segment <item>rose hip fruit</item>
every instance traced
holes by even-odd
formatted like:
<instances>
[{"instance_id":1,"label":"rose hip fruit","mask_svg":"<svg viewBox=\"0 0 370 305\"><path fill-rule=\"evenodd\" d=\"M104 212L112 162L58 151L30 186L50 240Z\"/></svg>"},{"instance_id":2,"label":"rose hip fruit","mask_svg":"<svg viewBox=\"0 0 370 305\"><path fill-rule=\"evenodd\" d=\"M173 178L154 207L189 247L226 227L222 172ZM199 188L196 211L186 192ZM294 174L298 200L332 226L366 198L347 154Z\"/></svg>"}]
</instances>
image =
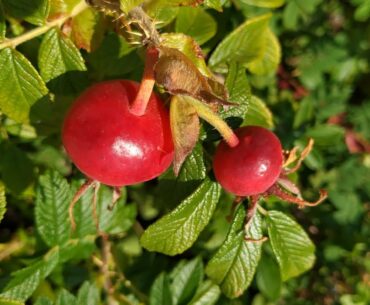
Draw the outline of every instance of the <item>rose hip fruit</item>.
<instances>
[{"instance_id":1,"label":"rose hip fruit","mask_svg":"<svg viewBox=\"0 0 370 305\"><path fill-rule=\"evenodd\" d=\"M134 114L130 111L130 107L139 89L139 83L127 80L114 80L96 84L85 91L73 104L65 119L62 134L62 141L69 156L78 168L89 178L111 186L124 186L146 181L157 177L169 167L173 159L173 146L168 113L159 97L152 93L144 114L140 116Z\"/></svg>"},{"instance_id":2,"label":"rose hip fruit","mask_svg":"<svg viewBox=\"0 0 370 305\"><path fill-rule=\"evenodd\" d=\"M213 163L214 171L216 178L223 188L232 193L239 196L248 196L261 194L268 190L277 180L282 170L283 160L282 147L280 142L276 135L270 131L264 128L255 126L248 126L237 129L235 133L240 142L236 147L230 147L225 141L221 141L217 148Z\"/></svg>"}]
</instances>

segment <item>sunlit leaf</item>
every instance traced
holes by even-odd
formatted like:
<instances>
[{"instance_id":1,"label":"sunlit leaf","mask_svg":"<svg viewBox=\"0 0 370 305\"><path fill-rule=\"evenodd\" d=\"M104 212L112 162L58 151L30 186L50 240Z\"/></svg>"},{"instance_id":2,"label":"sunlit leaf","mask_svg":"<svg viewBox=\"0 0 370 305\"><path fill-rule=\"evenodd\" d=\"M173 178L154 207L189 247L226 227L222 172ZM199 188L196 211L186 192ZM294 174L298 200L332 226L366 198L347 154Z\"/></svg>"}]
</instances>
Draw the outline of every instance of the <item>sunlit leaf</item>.
<instances>
[{"instance_id":1,"label":"sunlit leaf","mask_svg":"<svg viewBox=\"0 0 370 305\"><path fill-rule=\"evenodd\" d=\"M72 197L71 191L67 182L67 181L56 172L49 171L41 176L40 175L36 198L36 207L35 212L37 228L39 233L46 244L50 246L63 245L68 240L70 233L70 225L68 215L68 209Z\"/></svg>"},{"instance_id":2,"label":"sunlit leaf","mask_svg":"<svg viewBox=\"0 0 370 305\"><path fill-rule=\"evenodd\" d=\"M200 233L209 222L218 201L220 194L220 185L207 179L197 189L176 208L172 211L147 228L141 238L141 242L144 247L150 251L155 251L171 255L175 255L183 252L187 249L191 247L198 237Z\"/></svg>"},{"instance_id":3,"label":"sunlit leaf","mask_svg":"<svg viewBox=\"0 0 370 305\"><path fill-rule=\"evenodd\" d=\"M244 231L245 211L243 206L240 206L235 215L232 224L225 241L208 263L206 270L206 274L216 283L220 286L223 293L230 298L234 298L240 296L248 287L252 280L260 258L262 242L249 242L245 240L246 233ZM257 213L254 217L251 225L248 231L247 237L257 240L262 238L262 227L260 215Z\"/></svg>"},{"instance_id":4,"label":"sunlit leaf","mask_svg":"<svg viewBox=\"0 0 370 305\"><path fill-rule=\"evenodd\" d=\"M241 1L250 5L253 5L261 7L274 8L281 6L285 3L285 0L241 0Z\"/></svg>"},{"instance_id":5,"label":"sunlit leaf","mask_svg":"<svg viewBox=\"0 0 370 305\"><path fill-rule=\"evenodd\" d=\"M59 253L58 249L52 249L40 260L39 260L27 267L19 270L13 273L11 279L5 287L0 295L0 300L3 298L18 301L24 301L28 299L36 289L42 280L46 278L54 269L58 265Z\"/></svg>"},{"instance_id":6,"label":"sunlit leaf","mask_svg":"<svg viewBox=\"0 0 370 305\"><path fill-rule=\"evenodd\" d=\"M27 59L19 52L13 49L8 48L0 51L0 104L1 111L17 122L28 122L29 118L28 117L31 106L46 95L48 91L43 80L35 69Z\"/></svg>"},{"instance_id":7,"label":"sunlit leaf","mask_svg":"<svg viewBox=\"0 0 370 305\"><path fill-rule=\"evenodd\" d=\"M172 300L172 296L170 288L170 284L169 279L166 273L161 273L154 281L150 291L150 304L153 305L161 305L165 304L167 305L171 305L173 304Z\"/></svg>"},{"instance_id":8,"label":"sunlit leaf","mask_svg":"<svg viewBox=\"0 0 370 305\"><path fill-rule=\"evenodd\" d=\"M247 66L252 73L259 75L263 75L268 74L275 73L277 69L281 59L281 48L278 40L275 34L269 29L267 29L264 34L265 36L265 49L262 57L248 64Z\"/></svg>"},{"instance_id":9,"label":"sunlit leaf","mask_svg":"<svg viewBox=\"0 0 370 305\"><path fill-rule=\"evenodd\" d=\"M221 293L219 286L215 285L213 282L208 280L208 281L203 282L198 288L194 296L189 303L189 305L212 305L216 303Z\"/></svg>"},{"instance_id":10,"label":"sunlit leaf","mask_svg":"<svg viewBox=\"0 0 370 305\"><path fill-rule=\"evenodd\" d=\"M304 230L291 218L281 212L275 211L269 211L267 219L268 229L269 236L273 250L280 267L282 279L284 281L299 275L312 267L315 261L315 247Z\"/></svg>"},{"instance_id":11,"label":"sunlit leaf","mask_svg":"<svg viewBox=\"0 0 370 305\"><path fill-rule=\"evenodd\" d=\"M72 23L71 26L72 30L71 34L74 42L78 48L83 48L89 52L95 49L100 44L103 39L104 31L104 27L101 16L98 12L90 8L85 10L81 13L72 19Z\"/></svg>"},{"instance_id":12,"label":"sunlit leaf","mask_svg":"<svg viewBox=\"0 0 370 305\"><path fill-rule=\"evenodd\" d=\"M243 125L254 125L261 126L267 128L271 128L274 126L272 113L270 110L262 100L256 96L253 95L251 99L250 100L249 106L244 119Z\"/></svg>"},{"instance_id":13,"label":"sunlit leaf","mask_svg":"<svg viewBox=\"0 0 370 305\"><path fill-rule=\"evenodd\" d=\"M72 42L61 34L59 30L55 29L51 29L44 37L39 50L39 64L41 76L52 90L53 92L66 95L81 91L86 81L83 73L86 69L84 61L79 51Z\"/></svg>"},{"instance_id":14,"label":"sunlit leaf","mask_svg":"<svg viewBox=\"0 0 370 305\"><path fill-rule=\"evenodd\" d=\"M180 262L171 273L172 285L171 283L172 299L174 304L188 304L189 301L195 293L203 278L203 264L200 258L198 257L188 262L180 261Z\"/></svg>"},{"instance_id":15,"label":"sunlit leaf","mask_svg":"<svg viewBox=\"0 0 370 305\"><path fill-rule=\"evenodd\" d=\"M266 30L272 14L268 14L256 17L255 17L246 21L231 33L220 43L212 54L209 60L209 63L214 69L225 70L226 63L235 62L246 64L250 63L263 56L266 42L264 34Z\"/></svg>"},{"instance_id":16,"label":"sunlit leaf","mask_svg":"<svg viewBox=\"0 0 370 305\"><path fill-rule=\"evenodd\" d=\"M176 32L180 32L190 36L199 44L201 45L210 39L216 34L217 28L217 24L213 17L201 8L183 7L185 8L180 8L176 21L176 27L175 25Z\"/></svg>"}]
</instances>

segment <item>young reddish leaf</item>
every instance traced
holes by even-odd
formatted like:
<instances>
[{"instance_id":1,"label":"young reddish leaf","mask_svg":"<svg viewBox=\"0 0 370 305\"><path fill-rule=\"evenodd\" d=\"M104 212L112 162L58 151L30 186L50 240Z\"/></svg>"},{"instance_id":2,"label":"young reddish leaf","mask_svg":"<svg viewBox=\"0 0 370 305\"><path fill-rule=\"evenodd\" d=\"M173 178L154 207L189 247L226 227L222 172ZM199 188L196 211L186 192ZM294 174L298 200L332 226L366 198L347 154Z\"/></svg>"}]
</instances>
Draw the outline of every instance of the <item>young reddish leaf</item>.
<instances>
[{"instance_id":1,"label":"young reddish leaf","mask_svg":"<svg viewBox=\"0 0 370 305\"><path fill-rule=\"evenodd\" d=\"M174 96L171 101L170 112L171 129L175 148L175 154L173 166L174 171L176 176L178 175L181 167L186 158L192 151L198 139L200 126L199 122L199 118L197 113L195 109L184 97L180 96Z\"/></svg>"}]
</instances>

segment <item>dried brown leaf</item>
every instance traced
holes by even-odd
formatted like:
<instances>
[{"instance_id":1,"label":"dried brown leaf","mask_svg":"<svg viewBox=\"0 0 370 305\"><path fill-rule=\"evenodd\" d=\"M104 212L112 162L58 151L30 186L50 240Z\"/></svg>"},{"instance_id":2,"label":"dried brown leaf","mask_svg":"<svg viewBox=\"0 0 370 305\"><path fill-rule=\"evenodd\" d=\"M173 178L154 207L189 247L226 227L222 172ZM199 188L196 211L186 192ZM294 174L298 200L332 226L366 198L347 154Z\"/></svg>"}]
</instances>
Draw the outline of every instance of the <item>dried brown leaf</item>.
<instances>
[{"instance_id":1,"label":"dried brown leaf","mask_svg":"<svg viewBox=\"0 0 370 305\"><path fill-rule=\"evenodd\" d=\"M174 95L187 95L193 97L211 105L228 105L232 104L215 95L209 83L209 79L200 73L198 69L192 61L180 51L174 48L160 47L160 57L155 67L155 77L157 84L162 86L170 93ZM220 86L223 85L219 83L218 92L220 92ZM211 84L215 87L215 84Z\"/></svg>"}]
</instances>

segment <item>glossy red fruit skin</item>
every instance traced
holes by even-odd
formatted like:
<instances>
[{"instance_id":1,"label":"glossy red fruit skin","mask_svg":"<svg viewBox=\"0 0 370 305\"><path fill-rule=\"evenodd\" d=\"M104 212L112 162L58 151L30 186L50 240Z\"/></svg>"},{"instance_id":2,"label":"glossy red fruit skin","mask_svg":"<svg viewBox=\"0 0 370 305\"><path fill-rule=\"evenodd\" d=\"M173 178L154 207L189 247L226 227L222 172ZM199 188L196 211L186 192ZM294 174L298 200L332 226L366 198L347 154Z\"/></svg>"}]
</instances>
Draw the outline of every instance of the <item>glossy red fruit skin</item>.
<instances>
[{"instance_id":1,"label":"glossy red fruit skin","mask_svg":"<svg viewBox=\"0 0 370 305\"><path fill-rule=\"evenodd\" d=\"M169 167L173 159L173 153L174 149L172 139L168 112L163 105L159 97L152 92L145 114L141 116L136 116L130 112L130 103L134 100L140 84L127 80L114 80L96 84L87 89L74 103L65 118L62 133L62 141L67 153L76 166L88 177L110 186L119 186L130 185L146 181L157 177Z\"/></svg>"},{"instance_id":2,"label":"glossy red fruit skin","mask_svg":"<svg viewBox=\"0 0 370 305\"><path fill-rule=\"evenodd\" d=\"M234 131L241 142L235 147L230 147L223 140L217 147L213 162L214 172L217 180L225 190L239 196L249 196L263 193L275 183L281 172L283 159L281 143L275 134L264 128L256 126L245 126Z\"/></svg>"}]
</instances>

